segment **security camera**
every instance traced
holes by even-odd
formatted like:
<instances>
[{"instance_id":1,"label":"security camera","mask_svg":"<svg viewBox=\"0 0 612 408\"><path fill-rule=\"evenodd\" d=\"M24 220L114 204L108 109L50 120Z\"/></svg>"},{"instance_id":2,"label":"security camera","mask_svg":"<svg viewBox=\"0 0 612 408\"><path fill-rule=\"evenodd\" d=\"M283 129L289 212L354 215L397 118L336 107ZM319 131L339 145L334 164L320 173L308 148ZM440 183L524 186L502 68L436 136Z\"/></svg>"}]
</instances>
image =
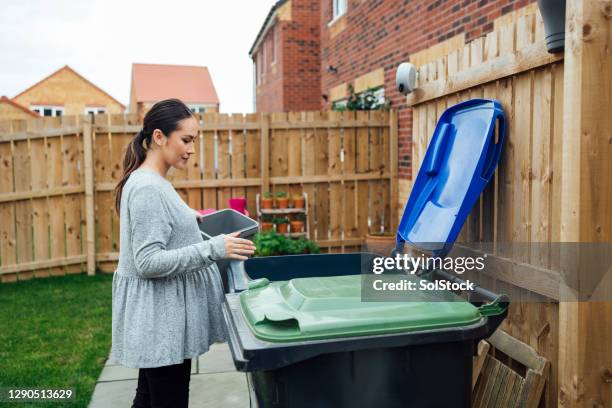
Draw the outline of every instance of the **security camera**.
<instances>
[{"instance_id":1,"label":"security camera","mask_svg":"<svg viewBox=\"0 0 612 408\"><path fill-rule=\"evenodd\" d=\"M416 68L413 64L406 62L399 64L396 73L396 89L401 93L405 95L409 93L413 92L416 87L416 80L417 72Z\"/></svg>"}]
</instances>

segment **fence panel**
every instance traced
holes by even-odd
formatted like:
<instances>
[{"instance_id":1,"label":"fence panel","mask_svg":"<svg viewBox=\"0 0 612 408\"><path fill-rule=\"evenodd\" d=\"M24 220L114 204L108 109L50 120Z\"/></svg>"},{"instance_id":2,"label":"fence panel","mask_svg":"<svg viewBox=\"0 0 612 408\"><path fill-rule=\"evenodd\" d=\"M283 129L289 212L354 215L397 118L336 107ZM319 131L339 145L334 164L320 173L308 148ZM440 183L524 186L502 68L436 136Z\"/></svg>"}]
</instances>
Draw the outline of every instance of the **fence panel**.
<instances>
[{"instance_id":1,"label":"fence panel","mask_svg":"<svg viewBox=\"0 0 612 408\"><path fill-rule=\"evenodd\" d=\"M358 250L366 233L389 229L391 224L390 208L397 199L390 188L397 173L393 171L391 146L397 143L396 127L391 127L389 112L291 112L285 113L237 115L203 114L193 156L185 170L172 169L168 176L183 199L193 208L226 208L230 197L246 197L248 210L252 216L256 216L256 195L265 191L308 194L309 230L324 251L337 252ZM1 126L0 147L2 171L0 175L0 278L4 281L93 270L88 264L88 228L92 228L92 264L104 272L115 271L120 247L120 222L115 210L114 189L123 172L123 158L128 145L140 128L134 116L101 114L93 117L68 117L29 121L14 121ZM87 180L93 180L93 203L89 217L86 191ZM91 175L86 172L87 158L91 156ZM91 152L85 150L91 138Z\"/></svg>"},{"instance_id":2,"label":"fence panel","mask_svg":"<svg viewBox=\"0 0 612 408\"><path fill-rule=\"evenodd\" d=\"M418 68L419 81L416 92L408 97L408 102L413 108L413 174L417 174L436 124L445 108L472 98L496 99L503 105L507 121L506 142L500 164L492 181L472 210L460 234L458 247L465 245L472 252L482 250L484 243L493 243L489 257L504 261L503 268L480 273L476 278L482 286L511 295L513 302L502 328L515 337L528 343L553 363L551 379L546 391L545 406L557 406L557 392L559 308L557 301L559 288L559 265L555 265L549 251L527 244L559 242L561 201L561 153L563 114L563 57L546 53L540 16L527 13L489 34L483 39L477 39L437 61Z\"/></svg>"}]
</instances>

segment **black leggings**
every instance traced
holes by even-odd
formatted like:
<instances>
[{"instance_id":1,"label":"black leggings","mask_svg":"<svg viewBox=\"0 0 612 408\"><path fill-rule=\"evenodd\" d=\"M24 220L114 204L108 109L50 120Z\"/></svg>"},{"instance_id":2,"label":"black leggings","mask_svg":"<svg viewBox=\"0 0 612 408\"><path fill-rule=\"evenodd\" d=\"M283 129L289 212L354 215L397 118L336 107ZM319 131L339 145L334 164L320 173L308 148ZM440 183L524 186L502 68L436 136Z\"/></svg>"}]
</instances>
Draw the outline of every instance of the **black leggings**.
<instances>
[{"instance_id":1,"label":"black leggings","mask_svg":"<svg viewBox=\"0 0 612 408\"><path fill-rule=\"evenodd\" d=\"M186 359L183 363L174 365L152 368L143 368L139 369L138 383L135 397L131 408L188 408L190 374L191 368L191 359Z\"/></svg>"}]
</instances>

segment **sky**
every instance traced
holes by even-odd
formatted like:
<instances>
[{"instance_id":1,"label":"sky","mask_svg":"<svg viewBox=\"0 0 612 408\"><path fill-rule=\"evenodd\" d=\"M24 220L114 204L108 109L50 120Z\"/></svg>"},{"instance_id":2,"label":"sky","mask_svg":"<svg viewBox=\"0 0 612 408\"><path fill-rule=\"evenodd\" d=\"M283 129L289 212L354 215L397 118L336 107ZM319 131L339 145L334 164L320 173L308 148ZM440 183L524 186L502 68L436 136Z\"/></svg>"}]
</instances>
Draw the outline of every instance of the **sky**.
<instances>
[{"instance_id":1,"label":"sky","mask_svg":"<svg viewBox=\"0 0 612 408\"><path fill-rule=\"evenodd\" d=\"M271 7L277 0L177 0L165 1L147 0L0 0L0 94L12 98L22 91L65 65L69 66L127 106L129 101L132 62L208 66L221 103L221 113L253 112L253 67L248 52Z\"/></svg>"}]
</instances>

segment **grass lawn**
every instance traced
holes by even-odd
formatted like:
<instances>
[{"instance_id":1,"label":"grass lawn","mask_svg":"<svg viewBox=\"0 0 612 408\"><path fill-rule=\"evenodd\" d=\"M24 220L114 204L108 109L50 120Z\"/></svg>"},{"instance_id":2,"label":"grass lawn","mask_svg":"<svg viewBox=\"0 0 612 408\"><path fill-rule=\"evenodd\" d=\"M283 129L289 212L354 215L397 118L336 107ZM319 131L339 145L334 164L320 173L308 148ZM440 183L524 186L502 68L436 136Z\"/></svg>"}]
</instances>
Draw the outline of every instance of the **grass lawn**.
<instances>
[{"instance_id":1,"label":"grass lawn","mask_svg":"<svg viewBox=\"0 0 612 408\"><path fill-rule=\"evenodd\" d=\"M0 285L0 387L73 388L76 394L76 401L65 405L72 407L87 407L102 368L110 350L111 338L111 294L112 274L97 274L96 276L78 275L45 278ZM40 403L0 403L0 406L33 407L49 406L54 408L64 404L56 402Z\"/></svg>"}]
</instances>

